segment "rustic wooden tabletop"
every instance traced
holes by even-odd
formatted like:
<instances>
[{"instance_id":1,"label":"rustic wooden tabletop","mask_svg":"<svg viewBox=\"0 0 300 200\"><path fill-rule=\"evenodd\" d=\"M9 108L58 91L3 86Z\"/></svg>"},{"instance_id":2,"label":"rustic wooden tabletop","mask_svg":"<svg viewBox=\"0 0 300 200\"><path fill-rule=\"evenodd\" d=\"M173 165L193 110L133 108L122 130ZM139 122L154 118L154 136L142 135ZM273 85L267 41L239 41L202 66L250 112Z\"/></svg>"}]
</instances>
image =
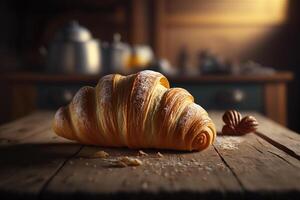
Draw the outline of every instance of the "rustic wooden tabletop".
<instances>
[{"instance_id":1,"label":"rustic wooden tabletop","mask_svg":"<svg viewBox=\"0 0 300 200\"><path fill-rule=\"evenodd\" d=\"M201 152L160 151L163 157L159 156L156 150L143 150L148 155L138 156L138 150L131 150L124 148L105 148L80 145L66 140L55 135L51 129L51 123L54 113L41 111L14 122L0 126L0 199L10 198L55 199L80 199L84 197L102 199L164 199L168 198L177 199L224 199L232 197L250 199L284 199L299 198L300 192L300 136L256 113L252 113L258 120L260 124L258 131L244 136L218 136L213 146ZM122 156L131 156L139 159L144 163L140 166L120 168L110 164L111 159L116 159ZM221 113L212 111L210 115L216 124L218 131L222 128ZM94 153L103 150L110 154L109 159L93 158Z\"/></svg>"}]
</instances>

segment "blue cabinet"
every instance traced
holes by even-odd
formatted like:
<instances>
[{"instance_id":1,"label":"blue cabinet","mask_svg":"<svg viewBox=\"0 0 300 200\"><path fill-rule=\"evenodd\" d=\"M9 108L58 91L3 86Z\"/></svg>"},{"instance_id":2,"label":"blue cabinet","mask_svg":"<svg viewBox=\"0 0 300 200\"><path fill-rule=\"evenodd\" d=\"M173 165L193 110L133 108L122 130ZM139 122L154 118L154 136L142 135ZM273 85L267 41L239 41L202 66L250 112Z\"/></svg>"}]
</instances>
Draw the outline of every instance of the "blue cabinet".
<instances>
[{"instance_id":1,"label":"blue cabinet","mask_svg":"<svg viewBox=\"0 0 300 200\"><path fill-rule=\"evenodd\" d=\"M196 102L204 108L214 110L219 109L223 110L226 109L251 110L256 111L263 113L264 96L263 88L263 84L233 84L235 83L224 84L212 83L212 84L174 83L171 87L180 87L184 88L190 92L194 97Z\"/></svg>"}]
</instances>

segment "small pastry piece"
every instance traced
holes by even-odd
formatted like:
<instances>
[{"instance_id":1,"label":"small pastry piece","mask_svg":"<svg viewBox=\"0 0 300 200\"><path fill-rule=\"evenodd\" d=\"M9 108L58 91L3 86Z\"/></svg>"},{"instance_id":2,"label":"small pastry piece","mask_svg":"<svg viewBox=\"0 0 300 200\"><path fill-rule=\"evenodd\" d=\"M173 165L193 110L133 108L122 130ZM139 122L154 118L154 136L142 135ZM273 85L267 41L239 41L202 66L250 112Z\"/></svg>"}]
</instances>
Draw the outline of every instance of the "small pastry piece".
<instances>
[{"instance_id":1,"label":"small pastry piece","mask_svg":"<svg viewBox=\"0 0 300 200\"><path fill-rule=\"evenodd\" d=\"M162 155L164 154L162 154L159 152L157 152L157 156L161 158L165 157Z\"/></svg>"},{"instance_id":2,"label":"small pastry piece","mask_svg":"<svg viewBox=\"0 0 300 200\"><path fill-rule=\"evenodd\" d=\"M107 158L109 155L107 152L103 151L98 151L92 155L91 158Z\"/></svg>"},{"instance_id":3,"label":"small pastry piece","mask_svg":"<svg viewBox=\"0 0 300 200\"><path fill-rule=\"evenodd\" d=\"M117 74L107 75L100 79L96 87L91 87L87 86L80 89L76 94L68 106L62 107L56 112L53 123L53 130L57 135L86 144L113 147L127 147L136 149L143 148L170 149L176 150L199 151L204 149L213 143L216 135L215 125L206 112L202 107L194 103L194 98L189 92L181 88L170 88L167 78L160 73L148 70L145 70L132 75L124 76Z\"/></svg>"},{"instance_id":4,"label":"small pastry piece","mask_svg":"<svg viewBox=\"0 0 300 200\"><path fill-rule=\"evenodd\" d=\"M257 130L258 124L257 120L252 116L246 116L246 118L245 116L237 126L236 129L238 133L242 134L246 134L251 132L255 132Z\"/></svg>"},{"instance_id":5,"label":"small pastry piece","mask_svg":"<svg viewBox=\"0 0 300 200\"><path fill-rule=\"evenodd\" d=\"M236 127L240 122L242 118L242 116L238 111L234 110L229 110L225 112L223 116L223 120L226 125L230 125L232 127Z\"/></svg>"},{"instance_id":6,"label":"small pastry piece","mask_svg":"<svg viewBox=\"0 0 300 200\"><path fill-rule=\"evenodd\" d=\"M235 135L236 133L236 128L231 125L229 125L225 124L222 129L222 134L227 135Z\"/></svg>"},{"instance_id":7,"label":"small pastry piece","mask_svg":"<svg viewBox=\"0 0 300 200\"><path fill-rule=\"evenodd\" d=\"M131 158L127 156L121 158L120 159L119 161L126 164L128 166L138 166L143 164L144 163L140 160L135 158Z\"/></svg>"},{"instance_id":8,"label":"small pastry piece","mask_svg":"<svg viewBox=\"0 0 300 200\"><path fill-rule=\"evenodd\" d=\"M138 151L138 156L148 156L148 154L141 150Z\"/></svg>"},{"instance_id":9,"label":"small pastry piece","mask_svg":"<svg viewBox=\"0 0 300 200\"><path fill-rule=\"evenodd\" d=\"M243 118L242 117L242 116L238 111L234 110L229 110L225 112L223 116L223 120L225 124L222 129L222 134L227 135L243 135L252 132L256 131L258 124L257 120L252 116L247 116Z\"/></svg>"}]
</instances>

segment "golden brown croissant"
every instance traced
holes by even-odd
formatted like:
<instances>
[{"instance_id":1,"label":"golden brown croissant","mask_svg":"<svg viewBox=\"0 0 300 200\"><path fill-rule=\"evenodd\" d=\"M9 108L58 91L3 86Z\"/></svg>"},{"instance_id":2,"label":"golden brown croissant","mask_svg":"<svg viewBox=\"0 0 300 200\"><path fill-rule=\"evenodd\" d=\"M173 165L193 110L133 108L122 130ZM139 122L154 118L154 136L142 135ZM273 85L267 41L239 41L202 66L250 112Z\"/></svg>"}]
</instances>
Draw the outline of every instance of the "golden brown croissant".
<instances>
[{"instance_id":1,"label":"golden brown croissant","mask_svg":"<svg viewBox=\"0 0 300 200\"><path fill-rule=\"evenodd\" d=\"M146 70L132 75L124 76L117 74L107 75L100 79L96 87L84 87L79 90L71 102L67 107L61 107L56 113L53 124L53 128L57 135L86 144L121 147L126 146L130 148L152 148L182 150L201 150L206 148L213 142L216 135L215 126L205 110L194 102L192 95L182 88L169 88L169 83L166 77L157 72Z\"/></svg>"}]
</instances>

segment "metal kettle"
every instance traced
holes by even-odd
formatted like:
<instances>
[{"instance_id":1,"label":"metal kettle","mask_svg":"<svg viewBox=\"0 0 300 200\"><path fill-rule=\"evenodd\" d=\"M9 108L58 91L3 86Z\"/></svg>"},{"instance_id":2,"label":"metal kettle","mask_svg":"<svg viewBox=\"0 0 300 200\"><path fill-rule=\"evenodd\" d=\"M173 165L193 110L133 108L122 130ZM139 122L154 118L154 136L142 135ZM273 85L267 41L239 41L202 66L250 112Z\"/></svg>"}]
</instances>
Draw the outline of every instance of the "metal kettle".
<instances>
[{"instance_id":1,"label":"metal kettle","mask_svg":"<svg viewBox=\"0 0 300 200\"><path fill-rule=\"evenodd\" d=\"M46 55L46 67L48 72L61 73L72 74L70 73L85 74L96 74L100 72L101 68L101 50L100 43L97 39L93 39L89 30L84 27L79 25L77 21L72 21L62 28L62 29L57 32L52 42L49 46L49 49Z\"/></svg>"}]
</instances>

